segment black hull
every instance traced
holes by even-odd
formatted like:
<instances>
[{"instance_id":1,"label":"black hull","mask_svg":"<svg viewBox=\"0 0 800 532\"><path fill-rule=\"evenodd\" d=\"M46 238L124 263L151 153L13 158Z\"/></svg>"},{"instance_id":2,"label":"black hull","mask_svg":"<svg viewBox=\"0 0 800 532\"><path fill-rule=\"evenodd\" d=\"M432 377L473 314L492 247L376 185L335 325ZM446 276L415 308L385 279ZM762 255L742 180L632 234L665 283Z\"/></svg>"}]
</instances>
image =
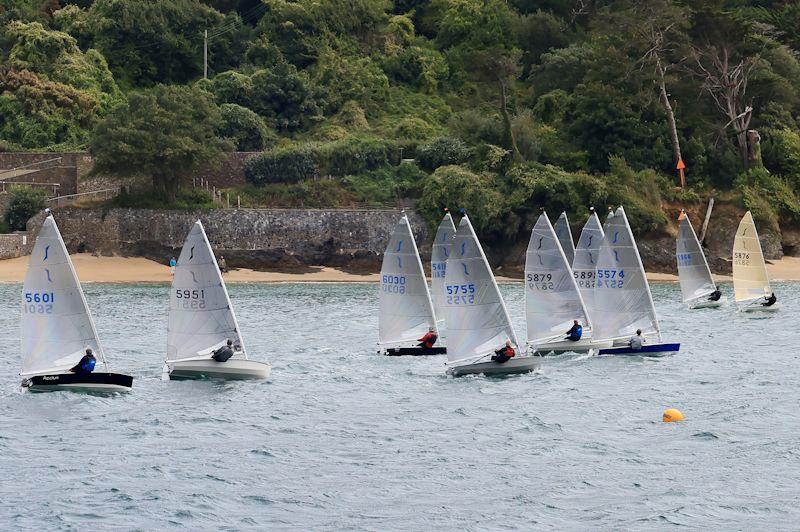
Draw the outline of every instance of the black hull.
<instances>
[{"instance_id":1,"label":"black hull","mask_svg":"<svg viewBox=\"0 0 800 532\"><path fill-rule=\"evenodd\" d=\"M113 392L131 390L133 377L129 375L110 373L93 372L88 374L80 374L70 373L47 375L39 375L24 379L22 385L32 391L70 390L98 392Z\"/></svg>"},{"instance_id":2,"label":"black hull","mask_svg":"<svg viewBox=\"0 0 800 532\"><path fill-rule=\"evenodd\" d=\"M386 350L385 355L388 356L418 356L437 355L446 354L446 347L436 347L430 348L412 347L410 348L391 348Z\"/></svg>"}]
</instances>

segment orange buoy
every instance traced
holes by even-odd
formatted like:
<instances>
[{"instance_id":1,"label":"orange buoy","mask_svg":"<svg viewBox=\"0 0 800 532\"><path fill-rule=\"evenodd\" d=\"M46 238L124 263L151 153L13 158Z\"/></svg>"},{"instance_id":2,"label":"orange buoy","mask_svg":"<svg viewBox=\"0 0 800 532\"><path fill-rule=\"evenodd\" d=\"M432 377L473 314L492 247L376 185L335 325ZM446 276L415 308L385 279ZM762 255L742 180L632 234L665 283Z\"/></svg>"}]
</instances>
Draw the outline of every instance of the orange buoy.
<instances>
[{"instance_id":1,"label":"orange buoy","mask_svg":"<svg viewBox=\"0 0 800 532\"><path fill-rule=\"evenodd\" d=\"M669 422L676 422L684 420L684 416L681 411L671 408L664 411L662 421L666 423Z\"/></svg>"}]
</instances>

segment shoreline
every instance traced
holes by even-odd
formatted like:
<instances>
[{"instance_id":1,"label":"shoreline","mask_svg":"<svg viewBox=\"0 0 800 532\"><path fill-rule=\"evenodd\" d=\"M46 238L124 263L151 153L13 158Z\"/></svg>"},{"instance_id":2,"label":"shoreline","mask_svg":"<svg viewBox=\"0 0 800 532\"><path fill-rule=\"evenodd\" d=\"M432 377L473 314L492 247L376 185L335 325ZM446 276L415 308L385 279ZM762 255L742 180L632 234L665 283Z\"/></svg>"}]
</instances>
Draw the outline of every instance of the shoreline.
<instances>
[{"instance_id":1,"label":"shoreline","mask_svg":"<svg viewBox=\"0 0 800 532\"><path fill-rule=\"evenodd\" d=\"M85 253L70 255L81 283L108 283L139 284L143 283L170 284L172 277L168 266L142 257L105 257ZM377 273L358 274L344 271L335 268L319 266L306 268L313 270L300 273L290 273L283 271L258 271L246 269L231 270L223 276L227 283L377 283L381 276ZM767 263L767 269L771 281L800 281L800 257L785 257L780 260ZM0 284L23 283L27 267L28 255L13 259L0 260ZM665 273L647 273L648 280L654 282L677 282L677 275ZM520 283L522 279L498 275L497 280L501 283ZM714 275L716 282L732 282L732 277L726 275Z\"/></svg>"}]
</instances>

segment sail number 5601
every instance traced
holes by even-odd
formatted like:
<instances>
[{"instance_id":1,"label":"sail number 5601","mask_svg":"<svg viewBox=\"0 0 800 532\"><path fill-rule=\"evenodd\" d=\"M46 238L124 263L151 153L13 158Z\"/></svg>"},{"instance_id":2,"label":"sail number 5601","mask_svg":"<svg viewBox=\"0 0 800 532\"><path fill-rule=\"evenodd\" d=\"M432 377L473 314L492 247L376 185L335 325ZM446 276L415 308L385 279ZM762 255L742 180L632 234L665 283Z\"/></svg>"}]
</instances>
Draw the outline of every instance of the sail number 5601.
<instances>
[{"instance_id":1,"label":"sail number 5601","mask_svg":"<svg viewBox=\"0 0 800 532\"><path fill-rule=\"evenodd\" d=\"M474 284L463 284L461 285L445 285L445 289L447 296L446 302L451 305L474 304L475 300L475 293L476 289Z\"/></svg>"},{"instance_id":2,"label":"sail number 5601","mask_svg":"<svg viewBox=\"0 0 800 532\"><path fill-rule=\"evenodd\" d=\"M51 314L53 309L54 293L26 293L24 295L25 302L24 307L25 312L31 314Z\"/></svg>"}]
</instances>

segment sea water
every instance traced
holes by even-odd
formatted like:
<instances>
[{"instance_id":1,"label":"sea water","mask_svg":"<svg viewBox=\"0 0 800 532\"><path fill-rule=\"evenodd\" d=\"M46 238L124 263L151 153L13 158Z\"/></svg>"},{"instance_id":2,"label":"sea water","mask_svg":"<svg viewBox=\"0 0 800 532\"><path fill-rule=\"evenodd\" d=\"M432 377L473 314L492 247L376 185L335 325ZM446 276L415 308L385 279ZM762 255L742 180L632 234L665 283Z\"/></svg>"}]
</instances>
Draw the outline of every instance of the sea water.
<instances>
[{"instance_id":1,"label":"sea water","mask_svg":"<svg viewBox=\"0 0 800 532\"><path fill-rule=\"evenodd\" d=\"M733 308L690 311L682 306L677 284L655 284L652 289L666 340L682 342L680 353L664 358L562 356L549 358L537 373L506 378L446 377L443 357L384 357L376 355L377 286L366 284L316 284L232 285L230 292L251 357L274 365L268 382L161 381L166 336L168 286L91 284L84 288L112 369L135 375L132 393L103 397L64 392L36 394L19 391L19 285L0 285L0 330L3 354L0 370L0 519L2 529L333 529L404 530L534 528L564 529L649 529L677 525L723 529L797 528L800 518L800 371L799 284L775 284L782 308L776 315L759 317L735 312ZM522 284L501 285L520 337L524 336ZM660 415L669 406L683 410L686 422L664 425Z\"/></svg>"}]
</instances>

